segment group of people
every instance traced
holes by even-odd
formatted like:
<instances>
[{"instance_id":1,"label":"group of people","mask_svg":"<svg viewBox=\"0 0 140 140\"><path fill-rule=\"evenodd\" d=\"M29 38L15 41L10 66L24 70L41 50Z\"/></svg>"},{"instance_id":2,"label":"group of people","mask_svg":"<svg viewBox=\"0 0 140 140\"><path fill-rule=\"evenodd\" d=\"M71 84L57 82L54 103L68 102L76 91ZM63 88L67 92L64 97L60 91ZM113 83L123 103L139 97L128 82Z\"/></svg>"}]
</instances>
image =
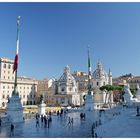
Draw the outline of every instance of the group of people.
<instances>
[{"instance_id":1,"label":"group of people","mask_svg":"<svg viewBox=\"0 0 140 140\"><path fill-rule=\"evenodd\" d=\"M36 117L36 127L40 127L40 122L41 120L41 126L45 125L44 126L46 129L46 127L49 128L50 126L51 121L52 123L52 119L51 115L46 116L48 115L42 115L40 116L37 112ZM39 120L40 117L40 121Z\"/></svg>"},{"instance_id":2,"label":"group of people","mask_svg":"<svg viewBox=\"0 0 140 140\"><path fill-rule=\"evenodd\" d=\"M102 124L101 119L100 119L97 121L93 122L91 129L92 137L97 138L98 137L96 132L95 131L95 130L98 126Z\"/></svg>"},{"instance_id":3,"label":"group of people","mask_svg":"<svg viewBox=\"0 0 140 140\"><path fill-rule=\"evenodd\" d=\"M73 120L74 119L69 117L68 121L68 125L73 125L74 120L73 122Z\"/></svg>"}]
</instances>

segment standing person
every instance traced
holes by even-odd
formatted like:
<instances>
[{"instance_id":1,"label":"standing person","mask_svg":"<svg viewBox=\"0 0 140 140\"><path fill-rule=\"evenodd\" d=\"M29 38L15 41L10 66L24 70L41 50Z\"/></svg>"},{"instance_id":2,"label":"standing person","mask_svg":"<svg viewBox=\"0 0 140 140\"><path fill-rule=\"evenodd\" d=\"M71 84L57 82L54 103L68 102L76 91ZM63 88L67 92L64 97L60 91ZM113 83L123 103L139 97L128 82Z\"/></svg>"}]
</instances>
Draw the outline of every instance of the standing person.
<instances>
[{"instance_id":1,"label":"standing person","mask_svg":"<svg viewBox=\"0 0 140 140\"><path fill-rule=\"evenodd\" d=\"M47 118L48 117L44 116L44 125L45 129L47 125Z\"/></svg>"},{"instance_id":2,"label":"standing person","mask_svg":"<svg viewBox=\"0 0 140 140\"><path fill-rule=\"evenodd\" d=\"M59 116L59 109L57 112L57 116Z\"/></svg>"},{"instance_id":3,"label":"standing person","mask_svg":"<svg viewBox=\"0 0 140 140\"><path fill-rule=\"evenodd\" d=\"M139 112L139 107L137 105L137 116L139 116L140 115Z\"/></svg>"},{"instance_id":4,"label":"standing person","mask_svg":"<svg viewBox=\"0 0 140 140\"><path fill-rule=\"evenodd\" d=\"M98 137L96 132L95 134L95 138L97 138Z\"/></svg>"},{"instance_id":5,"label":"standing person","mask_svg":"<svg viewBox=\"0 0 140 140\"><path fill-rule=\"evenodd\" d=\"M94 126L92 124L91 130L92 136L94 139Z\"/></svg>"},{"instance_id":6,"label":"standing person","mask_svg":"<svg viewBox=\"0 0 140 140\"><path fill-rule=\"evenodd\" d=\"M73 118L71 118L71 123L73 126Z\"/></svg>"},{"instance_id":7,"label":"standing person","mask_svg":"<svg viewBox=\"0 0 140 140\"><path fill-rule=\"evenodd\" d=\"M2 121L1 116L0 119L0 126L1 128Z\"/></svg>"},{"instance_id":8,"label":"standing person","mask_svg":"<svg viewBox=\"0 0 140 140\"><path fill-rule=\"evenodd\" d=\"M49 122L52 122L52 117L50 115L49 120Z\"/></svg>"},{"instance_id":9,"label":"standing person","mask_svg":"<svg viewBox=\"0 0 140 140\"><path fill-rule=\"evenodd\" d=\"M83 113L80 113L80 118L82 121L83 115Z\"/></svg>"},{"instance_id":10,"label":"standing person","mask_svg":"<svg viewBox=\"0 0 140 140\"><path fill-rule=\"evenodd\" d=\"M38 119L38 114L36 112L36 119Z\"/></svg>"},{"instance_id":11,"label":"standing person","mask_svg":"<svg viewBox=\"0 0 140 140\"><path fill-rule=\"evenodd\" d=\"M50 121L49 123L49 118L47 116L47 123L49 129Z\"/></svg>"},{"instance_id":12,"label":"standing person","mask_svg":"<svg viewBox=\"0 0 140 140\"><path fill-rule=\"evenodd\" d=\"M43 121L44 119L43 115L41 115L41 127L43 125Z\"/></svg>"},{"instance_id":13,"label":"standing person","mask_svg":"<svg viewBox=\"0 0 140 140\"><path fill-rule=\"evenodd\" d=\"M11 136L15 135L14 134L14 126L15 125L11 124Z\"/></svg>"},{"instance_id":14,"label":"standing person","mask_svg":"<svg viewBox=\"0 0 140 140\"><path fill-rule=\"evenodd\" d=\"M39 119L36 119L36 127L39 127Z\"/></svg>"}]
</instances>

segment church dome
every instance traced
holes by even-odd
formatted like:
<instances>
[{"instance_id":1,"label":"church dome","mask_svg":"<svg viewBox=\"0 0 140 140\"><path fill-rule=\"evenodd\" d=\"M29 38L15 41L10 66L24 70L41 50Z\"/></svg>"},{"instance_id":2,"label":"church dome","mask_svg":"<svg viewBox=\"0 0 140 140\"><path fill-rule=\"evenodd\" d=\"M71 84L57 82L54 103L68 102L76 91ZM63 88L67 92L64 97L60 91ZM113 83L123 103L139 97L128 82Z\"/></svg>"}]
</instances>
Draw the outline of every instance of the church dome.
<instances>
[{"instance_id":1,"label":"church dome","mask_svg":"<svg viewBox=\"0 0 140 140\"><path fill-rule=\"evenodd\" d=\"M99 62L97 64L97 68L96 69L93 73L93 76L95 79L106 80L108 79L108 75L103 68L102 64Z\"/></svg>"}]
</instances>

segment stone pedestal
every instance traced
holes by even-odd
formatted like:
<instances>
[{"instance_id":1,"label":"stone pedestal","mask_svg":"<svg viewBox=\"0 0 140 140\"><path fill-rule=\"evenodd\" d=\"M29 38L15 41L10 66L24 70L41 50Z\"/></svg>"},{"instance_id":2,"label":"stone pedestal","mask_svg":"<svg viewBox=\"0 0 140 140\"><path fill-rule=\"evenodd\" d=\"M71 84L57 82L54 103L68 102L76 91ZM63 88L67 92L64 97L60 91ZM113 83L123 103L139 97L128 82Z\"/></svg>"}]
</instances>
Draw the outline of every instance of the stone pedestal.
<instances>
[{"instance_id":1,"label":"stone pedestal","mask_svg":"<svg viewBox=\"0 0 140 140\"><path fill-rule=\"evenodd\" d=\"M9 118L10 122L15 123L23 122L23 108L21 102L21 100L18 95L13 95L9 100L9 102L7 104L7 109L6 107L7 115Z\"/></svg>"},{"instance_id":2,"label":"stone pedestal","mask_svg":"<svg viewBox=\"0 0 140 140\"><path fill-rule=\"evenodd\" d=\"M85 110L88 111L93 111L94 109L93 95L86 94L88 95L86 95L85 104Z\"/></svg>"},{"instance_id":3,"label":"stone pedestal","mask_svg":"<svg viewBox=\"0 0 140 140\"><path fill-rule=\"evenodd\" d=\"M45 115L46 113L46 104L44 102L40 102L42 103L38 105L38 114L41 115Z\"/></svg>"}]
</instances>

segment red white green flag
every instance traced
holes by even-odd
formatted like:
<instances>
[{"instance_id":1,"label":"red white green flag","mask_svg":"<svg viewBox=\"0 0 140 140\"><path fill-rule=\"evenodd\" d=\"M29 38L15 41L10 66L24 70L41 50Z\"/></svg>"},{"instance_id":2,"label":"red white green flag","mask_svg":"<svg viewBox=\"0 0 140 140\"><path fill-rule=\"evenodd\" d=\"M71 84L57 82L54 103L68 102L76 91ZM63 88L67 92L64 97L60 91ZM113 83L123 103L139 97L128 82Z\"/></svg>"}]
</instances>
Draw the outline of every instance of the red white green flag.
<instances>
[{"instance_id":1,"label":"red white green flag","mask_svg":"<svg viewBox=\"0 0 140 140\"><path fill-rule=\"evenodd\" d=\"M17 21L17 34L16 47L16 54L14 62L13 71L13 73L17 70L18 66L18 59L19 45L19 32L20 20L20 16L18 16Z\"/></svg>"}]
</instances>

